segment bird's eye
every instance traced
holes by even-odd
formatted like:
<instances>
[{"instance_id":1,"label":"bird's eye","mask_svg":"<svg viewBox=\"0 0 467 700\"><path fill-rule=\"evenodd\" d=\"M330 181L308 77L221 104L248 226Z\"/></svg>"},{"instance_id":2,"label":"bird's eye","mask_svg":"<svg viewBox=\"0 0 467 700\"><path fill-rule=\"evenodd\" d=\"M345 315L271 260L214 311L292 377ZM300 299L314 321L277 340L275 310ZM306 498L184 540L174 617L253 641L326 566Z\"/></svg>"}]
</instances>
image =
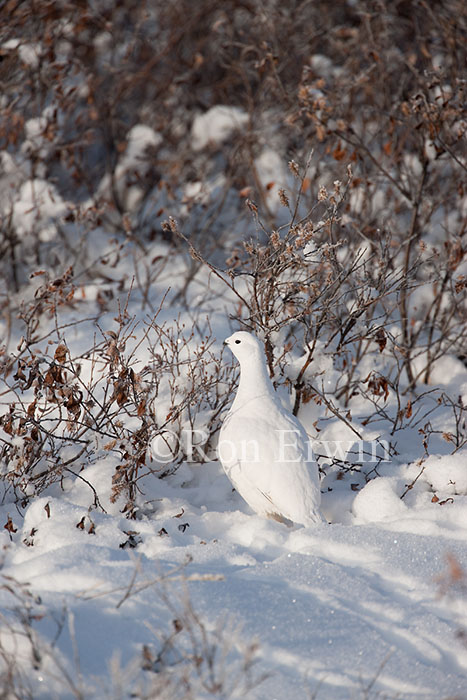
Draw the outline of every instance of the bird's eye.
<instances>
[{"instance_id":1,"label":"bird's eye","mask_svg":"<svg viewBox=\"0 0 467 700\"><path fill-rule=\"evenodd\" d=\"M237 339L236 341L235 339L235 343L237 344L240 344L241 342L241 341Z\"/></svg>"}]
</instances>

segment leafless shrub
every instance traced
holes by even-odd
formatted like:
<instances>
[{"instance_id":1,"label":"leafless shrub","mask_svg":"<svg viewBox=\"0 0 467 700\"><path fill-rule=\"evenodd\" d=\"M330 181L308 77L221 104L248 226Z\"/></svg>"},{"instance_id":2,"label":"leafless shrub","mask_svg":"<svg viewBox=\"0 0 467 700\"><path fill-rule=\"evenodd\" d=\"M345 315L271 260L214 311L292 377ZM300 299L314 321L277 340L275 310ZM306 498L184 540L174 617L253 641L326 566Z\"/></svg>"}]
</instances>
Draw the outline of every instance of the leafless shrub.
<instances>
[{"instance_id":1,"label":"leafless shrub","mask_svg":"<svg viewBox=\"0 0 467 700\"><path fill-rule=\"evenodd\" d=\"M103 507L95 490L80 471L105 453L115 453L120 458L113 477L110 501L125 498L124 512L134 518L139 479L150 472L163 476L175 470L183 460L201 461L214 445L213 441L220 426L220 416L230 397L236 379L213 346L214 339L208 322L196 317L190 329L180 322L158 325L156 312L143 329L128 311L129 296L115 320L115 330L104 330L95 324L95 335L88 347L75 354L67 342L70 324L61 324L61 314L74 300L73 270L68 269L63 276L51 281L44 272L45 282L38 288L34 300L22 306L19 315L25 326L24 334L15 353L4 354L2 361L2 396L9 409L0 417L3 433L0 452L6 495L10 489L22 505L51 485L70 475L89 484L94 507ZM149 445L158 435L162 440L167 435L176 442L176 453L154 462ZM54 330L41 333L43 317L54 321ZM203 451L194 449L197 435L202 443Z\"/></svg>"},{"instance_id":2,"label":"leafless shrub","mask_svg":"<svg viewBox=\"0 0 467 700\"><path fill-rule=\"evenodd\" d=\"M0 255L4 284L0 291L7 346L18 317L24 323L23 346L1 356L11 401L4 415L3 460L11 466L5 476L9 488L35 493L93 460L100 446L120 454L111 497L127 494L128 512L133 513L139 478L147 468L168 474L186 454L181 450L166 468L148 463L148 444L157 434L173 434L180 446L183 429L207 429L207 451L213 446L225 398L235 381L228 369L222 371L201 331L188 331L179 349L173 331L154 320L159 312L151 290L189 240L192 256L171 303L189 308L193 280L216 274L237 305L230 317L263 336L271 375L292 390L295 414L306 401L319 403L361 437L359 426L388 421L393 435L406 426L430 433L431 409L448 404L452 413L455 450L464 444L462 406L456 399L426 394L437 362L448 352L465 360L465 158L461 147L465 132L465 10L460 0L426 5L367 0L350 3L302 3L288 8L276 0L254 3L235 0L155 4L130 2L84 4L9 2L0 40L2 89L0 143L2 166ZM98 316L117 308L117 299L132 277L143 308L152 316L143 332L120 310L116 329L96 330L95 346L73 357L60 318L61 310L80 306L77 280L105 283L97 296ZM197 117L222 104L240 111L239 127L229 135L195 144L193 127ZM153 361L152 367L128 350L134 333L146 339ZM47 352L37 350L52 318L56 328ZM26 289L31 298L31 274L43 282L32 301L20 303ZM323 384L320 356L335 370L331 384ZM163 393L167 412L155 420L153 408ZM356 396L365 400L354 420ZM73 448L71 456L60 458L65 446ZM275 344L286 346L277 358ZM425 394L434 405L422 406ZM91 379L80 374L87 365Z\"/></svg>"},{"instance_id":3,"label":"leafless shrub","mask_svg":"<svg viewBox=\"0 0 467 700\"><path fill-rule=\"evenodd\" d=\"M165 604L172 614L172 630L161 637L156 644L142 647L142 668L147 672L144 681L135 692L135 697L148 700L156 695L169 698L196 699L201 693L209 697L223 697L228 698L243 697L263 682L266 676L256 671L258 644L255 640L245 642L240 629L230 620L219 620L214 628L210 628L195 610L187 591L178 599L166 590L162 590L161 594ZM239 652L239 657L235 658L233 651Z\"/></svg>"},{"instance_id":4,"label":"leafless shrub","mask_svg":"<svg viewBox=\"0 0 467 700\"><path fill-rule=\"evenodd\" d=\"M116 607L122 606L129 598L135 598L147 589L151 589L163 604L171 620L151 631L153 642L141 644L141 655L122 661L116 653L110 661L109 678L84 678L80 666L80 644L74 633L73 613L64 608L58 616L31 593L28 586L6 576L1 576L0 595L9 597L0 616L0 693L3 698L23 700L35 696L33 674L40 675L43 685L59 694L83 700L94 695L97 691L112 700L127 696L148 700L157 696L169 700L199 698L201 693L207 697L242 698L265 679L265 675L256 671L258 644L255 640L245 641L234 621L220 620L212 628L194 608L189 591L190 580L212 585L221 577L205 575L190 575L186 568L188 561L181 565L149 580L137 580L138 563L129 586L123 591L107 591L104 595L123 593ZM66 626L74 648L74 659L67 664L60 654L57 644ZM52 641L39 635L35 623L47 616L56 623L56 631ZM183 582L179 593L174 586L177 581Z\"/></svg>"}]
</instances>

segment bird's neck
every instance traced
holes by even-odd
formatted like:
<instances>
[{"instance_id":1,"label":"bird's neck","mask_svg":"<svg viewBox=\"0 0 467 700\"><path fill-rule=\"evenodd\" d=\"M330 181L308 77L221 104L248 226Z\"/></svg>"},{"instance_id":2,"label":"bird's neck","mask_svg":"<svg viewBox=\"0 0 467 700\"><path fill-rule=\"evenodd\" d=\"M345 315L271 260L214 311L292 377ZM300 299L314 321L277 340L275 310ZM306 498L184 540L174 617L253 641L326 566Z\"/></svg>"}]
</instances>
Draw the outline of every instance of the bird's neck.
<instances>
[{"instance_id":1,"label":"bird's neck","mask_svg":"<svg viewBox=\"0 0 467 700\"><path fill-rule=\"evenodd\" d=\"M245 407L259 397L274 396L274 390L265 363L261 361L257 363L244 363L241 367L240 380L235 400L232 406L233 411L241 407Z\"/></svg>"}]
</instances>

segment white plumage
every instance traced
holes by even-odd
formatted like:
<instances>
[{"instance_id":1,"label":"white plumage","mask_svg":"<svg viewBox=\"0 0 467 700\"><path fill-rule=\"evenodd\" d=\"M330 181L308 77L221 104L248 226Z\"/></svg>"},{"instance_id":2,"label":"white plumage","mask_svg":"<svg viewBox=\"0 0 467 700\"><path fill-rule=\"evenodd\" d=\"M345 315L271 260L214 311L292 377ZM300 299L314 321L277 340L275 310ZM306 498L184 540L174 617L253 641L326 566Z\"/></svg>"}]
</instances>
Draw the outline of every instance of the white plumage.
<instances>
[{"instance_id":1,"label":"white plumage","mask_svg":"<svg viewBox=\"0 0 467 700\"><path fill-rule=\"evenodd\" d=\"M241 331L228 337L225 342L239 361L241 373L236 397L220 431L218 454L225 472L238 492L256 513L288 524L292 522L308 525L324 521L319 509L320 503L319 472L316 464L308 460L308 436L298 419L284 408L275 392L267 371L262 345L253 334Z\"/></svg>"}]
</instances>

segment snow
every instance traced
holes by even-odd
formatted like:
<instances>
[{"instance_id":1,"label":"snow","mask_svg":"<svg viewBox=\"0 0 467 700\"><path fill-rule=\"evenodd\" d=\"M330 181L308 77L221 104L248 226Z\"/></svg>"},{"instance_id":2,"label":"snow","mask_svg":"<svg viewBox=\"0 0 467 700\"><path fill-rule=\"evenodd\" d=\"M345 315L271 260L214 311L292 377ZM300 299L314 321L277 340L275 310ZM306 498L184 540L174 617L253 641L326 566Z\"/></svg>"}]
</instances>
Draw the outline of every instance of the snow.
<instances>
[{"instance_id":1,"label":"snow","mask_svg":"<svg viewBox=\"0 0 467 700\"><path fill-rule=\"evenodd\" d=\"M50 698L246 698L254 700L312 697L322 700L374 699L434 700L467 697L467 465L462 408L467 402L467 369L459 357L442 352L432 363L425 345L412 360L413 370L423 376L431 362L430 382L411 394L397 393L391 386L368 399L370 375L396 372L383 349L367 351L355 368L357 390L339 404L341 372L329 340L318 338L304 378L335 399L340 418L318 396L303 398L298 416L310 440L310 455L319 469L322 511L327 522L289 528L255 514L229 481L216 457L216 431L211 444L204 443L216 421L221 425L237 389L231 360L222 354L222 340L235 330L231 318L249 320L230 287L160 239L123 237L108 231L104 219L88 231L73 298L66 293L48 305L46 277L55 280L54 265L41 248L41 275L7 299L12 308L0 321L5 353L27 346L15 314L36 297L40 338L25 349L40 363L51 363L56 343L65 339L71 356L79 362L81 389L92 383L96 402L109 389L106 363L89 349L97 343L108 343L122 315L132 319L117 347L145 383L152 374L159 390L150 411L159 432L151 436L136 483L134 518L127 518L125 494L111 492L129 442L127 430L137 424L135 413L119 413L114 436L94 435L86 458L66 467L81 448L70 441L55 455L45 442L35 469L63 468L60 478L35 495L33 483L12 489L32 439L23 432L11 435L0 427L0 446L12 449L1 461L0 542L0 673L12 667L24 684L23 697ZM53 113L46 110L25 122L23 146L15 153L0 152L3 190L1 208L5 220L9 215L25 256L38 254L36 243L60 244L57 228L71 209L39 163L33 173L28 156L34 152L45 158L49 147L47 129ZM182 215L209 208L229 183L222 172L196 173L173 194L164 184L147 191L139 184L150 172L154 154L165 148L163 137L146 124L130 127L112 175L103 175L96 197L107 197L112 183L124 209L157 229L178 196ZM191 146L197 154L209 145L218 148L247 124L249 116L239 108L218 105L192 119ZM277 189L293 187L283 159L272 146L261 145L253 162L270 212L281 208ZM288 355L289 327L270 334L277 356L287 358L275 373L280 401L290 411L294 398L290 390L310 352L299 344ZM1 354L2 370L13 389L1 388L1 416L14 404L32 405L34 386L22 392ZM382 211L387 192L363 185L349 194L354 211ZM415 327L433 300L432 280L412 292L408 305ZM396 308L384 331L400 344L401 330ZM316 73L332 74L330 59L315 54L311 64ZM195 390L205 381L215 387L216 401L199 400ZM13 42L3 48L22 51L33 69L35 47ZM370 345L373 331L362 316L353 329ZM312 239L302 254L320 263L321 247ZM226 214L222 224L234 239L242 226ZM248 292L245 276L231 277L239 294ZM42 385L35 411L43 411L48 399ZM44 418L53 435L57 405ZM370 246L353 249L362 261L370 255ZM350 249L343 244L336 256L343 265ZM79 211L87 228L86 212L94 207L90 199ZM347 319L357 302L343 299ZM407 171L419 171L419 161L406 160ZM108 292L108 309L99 309L100 296ZM209 354L198 357L200 345L209 342ZM327 221L318 219L314 226L317 237ZM103 32L95 41L104 44L110 35ZM207 216L205 230L216 241ZM192 695L180 695L187 682Z\"/></svg>"},{"instance_id":2,"label":"snow","mask_svg":"<svg viewBox=\"0 0 467 700\"><path fill-rule=\"evenodd\" d=\"M370 522L388 519L393 520L407 515L407 507L396 491L397 480L388 477L384 478L377 478L369 482L357 495L353 504L353 512L357 522Z\"/></svg>"},{"instance_id":3,"label":"snow","mask_svg":"<svg viewBox=\"0 0 467 700\"><path fill-rule=\"evenodd\" d=\"M138 124L131 129L127 135L128 143L124 154L119 164L122 171L131 167L141 167L140 161L143 157L146 150L149 146L158 147L162 141L162 137L149 127L143 124Z\"/></svg>"},{"instance_id":4,"label":"snow","mask_svg":"<svg viewBox=\"0 0 467 700\"><path fill-rule=\"evenodd\" d=\"M306 697L306 692L331 700L366 697L437 700L441 697L463 698L467 681L467 649L457 634L467 627L467 603L461 589L440 595L451 557L467 569L467 504L464 453L432 456L406 500L399 497L417 471L402 461L387 464L387 474L363 484L357 474L351 480L362 485L354 492L330 475L322 482L324 511L331 523L291 529L256 515L233 489L218 462L182 464L173 476L159 481L154 473L139 482L143 506L136 521L128 521L121 512L125 501L110 502L108 495L117 460L111 454L84 469L78 478L32 501L22 515L9 503L0 508L2 523L10 516L18 532L0 534L2 557L0 604L15 635L0 639L26 671L35 698L73 698L75 693L63 679L63 668L86 699L108 694L121 675L125 698L140 683L154 683L160 674L140 669L143 647L156 659L173 631L173 619L181 619L184 627L161 658L172 674L181 673L177 659L193 653L189 609L202 621L209 640L225 648L226 662L217 672L233 682L234 673L241 674L245 644L258 643L253 678L267 677L245 693L232 691L231 697L265 698ZM15 610L18 602L7 587L13 580L34 594L29 603L37 645L44 657L39 669L35 668ZM198 698L204 697L202 683L192 679ZM95 507L91 483L105 512ZM433 503L431 485L439 500Z\"/></svg>"},{"instance_id":5,"label":"snow","mask_svg":"<svg viewBox=\"0 0 467 700\"><path fill-rule=\"evenodd\" d=\"M42 52L40 44L36 43L23 42L19 39L10 39L3 43L1 47L4 51L9 51L18 50L19 56L22 62L34 69L39 66L40 56Z\"/></svg>"},{"instance_id":6,"label":"snow","mask_svg":"<svg viewBox=\"0 0 467 700\"><path fill-rule=\"evenodd\" d=\"M150 168L151 160L148 149L157 149L162 144L162 136L149 127L143 124L137 124L128 131L126 147L116 166L114 174L114 185L127 210L131 211L136 208L143 198L143 191L136 183L135 175L144 176ZM111 183L111 177L105 174L99 186L99 192L104 193L109 191Z\"/></svg>"},{"instance_id":7,"label":"snow","mask_svg":"<svg viewBox=\"0 0 467 700\"><path fill-rule=\"evenodd\" d=\"M20 236L32 236L36 231L41 242L48 242L56 236L54 221L66 212L66 205L52 184L45 180L36 178L27 181L21 186L13 208L13 221Z\"/></svg>"},{"instance_id":8,"label":"snow","mask_svg":"<svg viewBox=\"0 0 467 700\"><path fill-rule=\"evenodd\" d=\"M467 566L467 522L456 522L456 534L449 527L442 509L433 504L439 515L437 537L427 531L423 510L408 508L395 498L391 479L372 480L355 498L352 525L326 524L292 530L254 515L232 490L217 463L184 468L182 483L156 482L145 484L157 496L156 511L131 524L122 515L92 511L78 493L39 498L29 506L11 544L3 531L3 575L27 583L42 600L40 607L49 611L35 626L40 636L51 641L60 612L68 618L51 653L51 664L64 663L73 675L73 642L77 647L81 672L89 698L101 682L107 684L106 671L117 653L124 664L141 653L143 643L158 651L158 634L169 627L174 611L166 608L165 594L179 613L183 607L184 588L188 589L192 607L206 621L211 634L228 610L242 634L233 642L232 659L238 659L242 639L259 639L257 674L272 674L247 695L252 698L305 697L306 688L324 698L363 697L367 687L387 697L438 699L440 687L444 696L462 697L467 679L467 650L455 634L467 621L466 601L440 597L437 579L444 573L448 553ZM51 697L43 667L30 675L36 697ZM109 465L104 464L87 476L102 495L106 492L105 472L110 473ZM176 572L168 589L160 583L161 576L183 565L188 555L192 561L185 568L186 582L178 581ZM130 530L136 532L137 549L122 549ZM135 591L122 604L136 572ZM10 605L8 593L1 591L2 606ZM71 693L61 687L59 697L71 697ZM74 643L68 626L73 618ZM381 505L381 517L375 517L377 504ZM84 517L84 528L76 528ZM96 528L89 534L91 521Z\"/></svg>"},{"instance_id":9,"label":"snow","mask_svg":"<svg viewBox=\"0 0 467 700\"><path fill-rule=\"evenodd\" d=\"M192 126L192 145L195 150L201 150L206 147L209 143L219 145L229 137L234 131L243 127L248 122L248 116L244 111L239 108L225 105L216 105L205 112L195 117Z\"/></svg>"},{"instance_id":10,"label":"snow","mask_svg":"<svg viewBox=\"0 0 467 700\"><path fill-rule=\"evenodd\" d=\"M426 460L425 464L424 477L436 492L440 492L442 495L449 494L449 495L458 494L467 495L467 462L465 453L460 452L450 456L449 460L444 459L442 455L432 455Z\"/></svg>"},{"instance_id":11,"label":"snow","mask_svg":"<svg viewBox=\"0 0 467 700\"><path fill-rule=\"evenodd\" d=\"M281 160L276 151L271 148L264 148L260 155L255 161L255 167L260 181L264 189L268 205L273 211L279 209L281 205L278 193L287 184L288 176L285 165Z\"/></svg>"},{"instance_id":12,"label":"snow","mask_svg":"<svg viewBox=\"0 0 467 700\"><path fill-rule=\"evenodd\" d=\"M109 496L118 459L114 453L99 456L75 478L66 478L20 509L5 498L0 510L3 525L10 516L16 532L1 531L0 542L2 560L0 598L4 624L0 636L4 650L15 655L35 698L73 698L78 688L83 697L129 697L136 687L175 682L188 667L195 698L209 697L203 685L209 672L202 664L198 672L183 659L200 653L203 640L221 650L215 672L231 690L225 696L257 699L313 696L329 700L382 697L421 700L464 697L467 684L467 649L460 634L467 628L467 602L461 580L448 575L455 565L467 571L467 485L465 451L434 453L421 464L410 456L416 451L410 429L399 437L400 455L380 464L370 477L359 467L345 479L321 462L326 473L321 482L322 508L328 523L291 528L256 515L233 488L218 461L183 461L171 477L157 478L170 456L164 450L179 448L175 435L168 429L165 437L152 440L153 471L138 481L140 508L134 521L124 516L125 498L112 501ZM313 443L314 454L346 455L356 438L337 418L327 422ZM27 614L43 661L34 665L18 612L18 595ZM310 401L299 416L311 435L323 409ZM218 354L229 324L219 312L210 317L218 339L212 351ZM310 369L312 375L324 369L328 381L335 381L336 373L321 347L322 355ZM443 367L447 386L449 366L458 386L467 380L466 371L446 358ZM243 670L250 643L255 649L250 685L245 691ZM181 343L181 358L190 358L190 346ZM149 655L151 671L142 669L143 654ZM83 341L86 330L78 325L76 344ZM370 441L377 432L369 425L363 437ZM173 638L174 620L180 620L183 627ZM89 374L89 366L83 361L83 379ZM210 414L199 415L200 427ZM164 400L158 410L167 415Z\"/></svg>"}]
</instances>

